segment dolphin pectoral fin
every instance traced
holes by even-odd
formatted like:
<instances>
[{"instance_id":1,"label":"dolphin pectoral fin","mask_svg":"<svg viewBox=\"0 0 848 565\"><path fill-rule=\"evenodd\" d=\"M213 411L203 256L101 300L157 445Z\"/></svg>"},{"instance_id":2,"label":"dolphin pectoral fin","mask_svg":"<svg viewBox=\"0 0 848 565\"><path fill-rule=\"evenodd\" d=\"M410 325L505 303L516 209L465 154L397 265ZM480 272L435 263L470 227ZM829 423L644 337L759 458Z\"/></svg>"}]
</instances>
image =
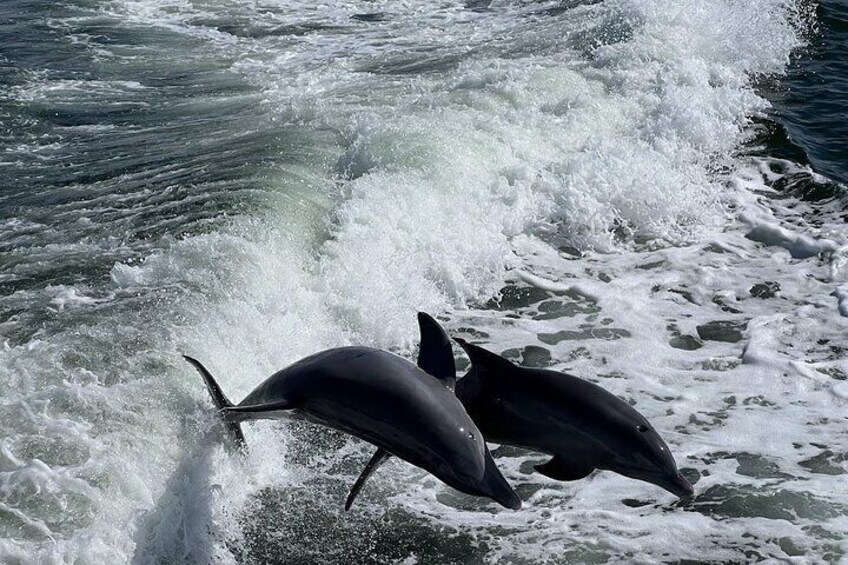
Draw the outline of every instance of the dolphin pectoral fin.
<instances>
[{"instance_id":1,"label":"dolphin pectoral fin","mask_svg":"<svg viewBox=\"0 0 848 565\"><path fill-rule=\"evenodd\" d=\"M295 408L294 404L286 400L283 400L264 404L242 406L242 405L223 408L221 411L226 419L237 421L261 418L261 416L255 416L258 414L288 410Z\"/></svg>"},{"instance_id":2,"label":"dolphin pectoral fin","mask_svg":"<svg viewBox=\"0 0 848 565\"><path fill-rule=\"evenodd\" d=\"M345 503L345 511L348 511L370 475L383 463L392 455L382 448L379 448L370 459L352 487Z\"/></svg>"},{"instance_id":3,"label":"dolphin pectoral fin","mask_svg":"<svg viewBox=\"0 0 848 565\"><path fill-rule=\"evenodd\" d=\"M456 382L456 370L454 356L449 337L441 326L434 318L423 312L419 312L417 316L420 333L419 355L417 361L419 368L438 379L450 390L454 390Z\"/></svg>"},{"instance_id":4,"label":"dolphin pectoral fin","mask_svg":"<svg viewBox=\"0 0 848 565\"><path fill-rule=\"evenodd\" d=\"M203 379L207 389L216 407L219 411L228 409L234 405L227 398L214 378L208 370L197 360L187 355L182 357L196 369ZM238 422L228 421L225 419L224 425L227 433L230 437L232 445L239 451L246 452L247 446L245 439Z\"/></svg>"},{"instance_id":5,"label":"dolphin pectoral fin","mask_svg":"<svg viewBox=\"0 0 848 565\"><path fill-rule=\"evenodd\" d=\"M538 472L552 479L566 481L572 481L581 479L591 474L595 467L575 461L568 461L556 455L548 462L534 467Z\"/></svg>"}]
</instances>

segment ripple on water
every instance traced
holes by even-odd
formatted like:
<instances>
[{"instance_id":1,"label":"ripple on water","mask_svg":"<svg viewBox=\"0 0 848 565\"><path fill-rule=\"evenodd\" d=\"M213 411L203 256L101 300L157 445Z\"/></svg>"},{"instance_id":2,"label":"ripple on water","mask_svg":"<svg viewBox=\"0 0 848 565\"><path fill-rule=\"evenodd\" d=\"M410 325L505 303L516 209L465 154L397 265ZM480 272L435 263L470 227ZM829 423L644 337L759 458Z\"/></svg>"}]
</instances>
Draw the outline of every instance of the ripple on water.
<instances>
[{"instance_id":1,"label":"ripple on water","mask_svg":"<svg viewBox=\"0 0 848 565\"><path fill-rule=\"evenodd\" d=\"M848 511L848 507L827 500L809 493L769 487L757 488L729 484L712 486L699 493L694 501L687 503L681 503L685 508L693 510L705 515L727 518L763 518L795 522L799 519L819 521L840 517Z\"/></svg>"},{"instance_id":2,"label":"ripple on water","mask_svg":"<svg viewBox=\"0 0 848 565\"><path fill-rule=\"evenodd\" d=\"M387 503L389 508L366 509L360 500L359 507L348 513L340 513L339 489L330 489L333 493L328 495L326 482L309 481L302 486L288 489L268 489L258 494L251 510L243 515L243 552L250 561L269 565L297 563L324 563L328 564L359 563L374 565L397 563L414 556L415 563L450 564L482 563L489 550L487 538L496 534L468 531L445 525L424 515L417 515L401 507Z\"/></svg>"}]
</instances>

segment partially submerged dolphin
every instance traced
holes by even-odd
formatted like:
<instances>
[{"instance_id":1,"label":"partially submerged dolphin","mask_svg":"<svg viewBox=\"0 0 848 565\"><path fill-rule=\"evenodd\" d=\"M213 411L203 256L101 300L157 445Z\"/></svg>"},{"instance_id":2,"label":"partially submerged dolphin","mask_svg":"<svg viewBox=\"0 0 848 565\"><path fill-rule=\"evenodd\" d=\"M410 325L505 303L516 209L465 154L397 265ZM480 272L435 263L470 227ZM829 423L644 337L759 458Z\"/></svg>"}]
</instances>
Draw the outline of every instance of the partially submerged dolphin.
<instances>
[{"instance_id":1,"label":"partially submerged dolphin","mask_svg":"<svg viewBox=\"0 0 848 565\"><path fill-rule=\"evenodd\" d=\"M582 479L596 469L604 469L657 485L680 497L693 496L694 489L687 479L680 474L668 446L645 418L626 402L591 382L566 374L553 371L523 368L496 354L460 339L456 339L470 357L472 365L466 376L456 382L453 355L448 336L437 322L420 312L421 339L419 365L442 381L447 388L453 390L489 442L521 447L553 455L551 461L535 467L538 472L554 479L568 481ZM349 504L373 469L369 467L379 458L377 453L358 480L349 498Z\"/></svg>"},{"instance_id":2,"label":"partially submerged dolphin","mask_svg":"<svg viewBox=\"0 0 848 565\"><path fill-rule=\"evenodd\" d=\"M216 405L222 412L230 434L237 444L245 444L239 423L246 420L281 418L288 413L348 433L379 447L362 480L391 454L429 472L453 488L468 494L488 497L511 509L520 509L521 501L496 467L482 435L454 394L433 377L403 358L381 350L364 347L342 347L321 352L305 358L274 374L256 388L239 405L232 405L210 374L197 359L184 356L201 374Z\"/></svg>"}]
</instances>

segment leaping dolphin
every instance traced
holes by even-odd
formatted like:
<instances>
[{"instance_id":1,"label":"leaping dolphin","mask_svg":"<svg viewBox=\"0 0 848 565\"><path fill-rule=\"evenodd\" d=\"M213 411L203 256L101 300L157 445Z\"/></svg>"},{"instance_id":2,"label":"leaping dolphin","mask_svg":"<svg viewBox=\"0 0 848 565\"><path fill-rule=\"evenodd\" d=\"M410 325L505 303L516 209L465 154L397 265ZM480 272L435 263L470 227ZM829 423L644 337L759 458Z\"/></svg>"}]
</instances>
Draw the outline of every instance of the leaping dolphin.
<instances>
[{"instance_id":1,"label":"leaping dolphin","mask_svg":"<svg viewBox=\"0 0 848 565\"><path fill-rule=\"evenodd\" d=\"M454 391L488 442L521 447L554 456L546 463L535 467L538 472L554 479L568 481L582 479L596 469L605 469L659 486L680 497L692 496L695 491L687 479L680 474L668 446L645 418L626 402L597 385L574 376L553 371L523 368L496 354L460 339L455 340L467 352L472 364L470 370L457 383L453 369L453 354L447 334L435 320L419 312L421 331L420 350L427 355L419 358L419 366L441 379L446 387ZM379 463L377 453L362 473L348 499L350 503L369 475Z\"/></svg>"},{"instance_id":2,"label":"leaping dolphin","mask_svg":"<svg viewBox=\"0 0 848 565\"><path fill-rule=\"evenodd\" d=\"M494 353L460 339L456 339L468 355L472 364L468 373L457 383L456 394L488 441L520 447L549 454L554 458L534 468L542 474L554 479L568 481L582 479L596 469L609 470L628 477L657 485L680 497L688 497L694 494L693 486L678 470L670 449L646 418L626 402L597 385L577 377L556 371L524 368Z\"/></svg>"},{"instance_id":3,"label":"leaping dolphin","mask_svg":"<svg viewBox=\"0 0 848 565\"><path fill-rule=\"evenodd\" d=\"M451 487L468 494L487 497L508 508L517 509L522 505L520 499L496 467L481 433L454 394L435 378L401 357L381 350L364 347L343 347L327 350L307 357L274 374L256 388L236 406L226 398L210 373L196 359L184 356L200 373L235 442L243 445L244 439L238 423L248 420L282 418L288 413L350 434L379 447L364 478L391 454L429 472Z\"/></svg>"}]
</instances>

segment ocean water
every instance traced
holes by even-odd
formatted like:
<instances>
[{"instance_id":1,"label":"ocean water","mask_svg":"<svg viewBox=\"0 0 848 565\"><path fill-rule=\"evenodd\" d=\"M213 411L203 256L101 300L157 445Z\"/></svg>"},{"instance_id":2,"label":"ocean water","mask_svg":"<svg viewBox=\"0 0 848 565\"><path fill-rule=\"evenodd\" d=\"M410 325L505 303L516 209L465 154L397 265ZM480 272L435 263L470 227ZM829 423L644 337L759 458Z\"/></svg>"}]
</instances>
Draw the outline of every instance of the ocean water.
<instances>
[{"instance_id":1,"label":"ocean water","mask_svg":"<svg viewBox=\"0 0 848 565\"><path fill-rule=\"evenodd\" d=\"M6 0L0 7L0 530L0 563L315 563L424 564L848 562L848 233L845 229L848 170L848 7L844 0L756 0L442 1L330 0L323 2L184 0ZM458 493L404 462L388 462L371 480L351 513L342 512L343 497L372 450L360 441L303 423L282 421L245 426L251 454L243 459L224 449L202 381L179 353L200 358L236 400L277 369L319 349L348 344L372 344L414 359L418 310L438 315L448 330L531 366L551 367L587 378L630 401L661 431L699 494L686 503L653 486L603 472L572 484L553 481L531 472L540 455L498 446L496 461L526 502L519 513Z\"/></svg>"}]
</instances>

